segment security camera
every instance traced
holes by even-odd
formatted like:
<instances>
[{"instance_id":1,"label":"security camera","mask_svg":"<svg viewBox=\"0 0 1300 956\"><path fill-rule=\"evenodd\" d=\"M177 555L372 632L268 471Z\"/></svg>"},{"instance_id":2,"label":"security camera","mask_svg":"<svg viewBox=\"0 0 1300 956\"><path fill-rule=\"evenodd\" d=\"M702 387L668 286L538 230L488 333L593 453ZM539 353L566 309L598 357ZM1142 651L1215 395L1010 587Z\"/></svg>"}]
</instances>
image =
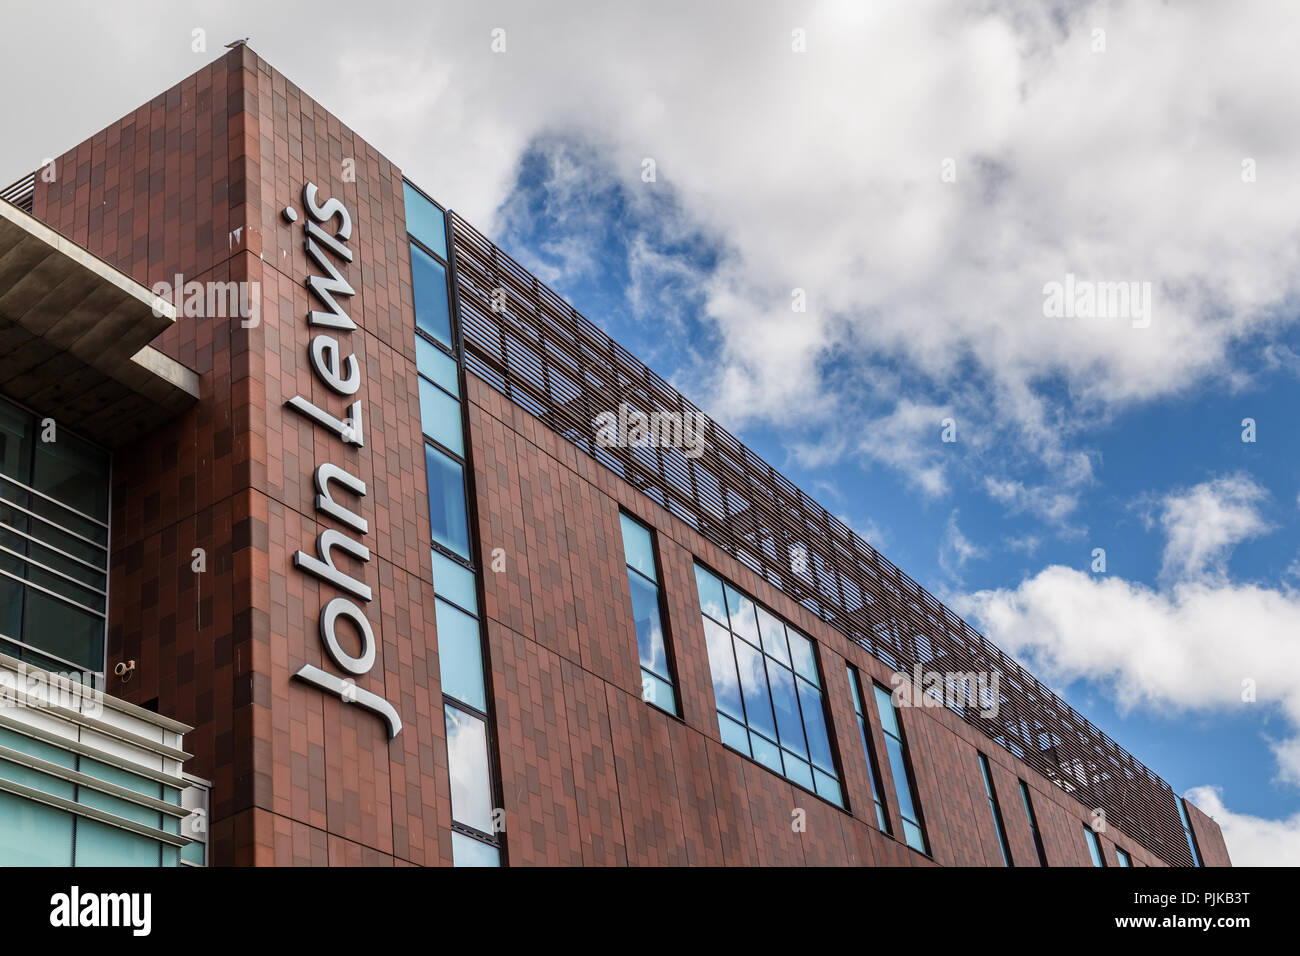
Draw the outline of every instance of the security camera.
<instances>
[{"instance_id":1,"label":"security camera","mask_svg":"<svg viewBox=\"0 0 1300 956\"><path fill-rule=\"evenodd\" d=\"M135 660L130 660L117 663L114 668L114 673L124 682L128 681L135 670L137 665Z\"/></svg>"}]
</instances>

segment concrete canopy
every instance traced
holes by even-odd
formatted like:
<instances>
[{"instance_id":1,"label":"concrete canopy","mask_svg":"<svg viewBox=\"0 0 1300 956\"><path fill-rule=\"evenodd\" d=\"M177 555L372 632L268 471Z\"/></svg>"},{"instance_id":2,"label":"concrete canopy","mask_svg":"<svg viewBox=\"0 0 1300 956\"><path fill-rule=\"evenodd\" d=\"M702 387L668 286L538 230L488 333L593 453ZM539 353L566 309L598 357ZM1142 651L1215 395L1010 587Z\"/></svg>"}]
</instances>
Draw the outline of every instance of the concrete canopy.
<instances>
[{"instance_id":1,"label":"concrete canopy","mask_svg":"<svg viewBox=\"0 0 1300 956\"><path fill-rule=\"evenodd\" d=\"M199 375L147 344L176 320L174 306L13 205L0 201L0 393L108 447L118 447L163 424L199 399Z\"/></svg>"}]
</instances>

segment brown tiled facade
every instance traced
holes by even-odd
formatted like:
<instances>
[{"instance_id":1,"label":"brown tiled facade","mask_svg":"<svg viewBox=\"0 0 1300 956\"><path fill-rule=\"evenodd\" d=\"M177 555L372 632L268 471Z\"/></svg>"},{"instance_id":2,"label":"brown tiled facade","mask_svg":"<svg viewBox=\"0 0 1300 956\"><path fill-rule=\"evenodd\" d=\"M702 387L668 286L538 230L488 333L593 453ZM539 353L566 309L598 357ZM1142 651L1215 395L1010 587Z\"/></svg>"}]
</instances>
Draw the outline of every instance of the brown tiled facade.
<instances>
[{"instance_id":1,"label":"brown tiled facade","mask_svg":"<svg viewBox=\"0 0 1300 956\"><path fill-rule=\"evenodd\" d=\"M153 345L201 374L202 397L195 409L114 457L108 661L139 660L131 682L108 681L110 692L192 725L190 772L212 780L211 850L217 865L446 865L452 863L450 801L414 346L414 308L400 171L246 47L241 46L56 160L54 182L38 181L33 214L139 281L248 281L260 287L260 321L181 319ZM481 573L507 863L514 865L1001 865L1000 852L976 755L988 756L1015 864L1038 865L1017 782L1029 785L1049 865L1088 866L1088 809L944 708L901 709L931 850L928 858L878 831L844 662L888 687L891 669L471 374L466 399L479 540L484 556L499 548L505 568ZM848 810L833 806L722 745L692 566L696 559L747 591L816 641ZM330 669L315 627L321 605L337 592L293 568L291 556L332 524L315 510L311 469L328 460L364 479L371 560L364 568L380 661L358 684L395 704L404 729L391 741L377 717L290 678L303 663ZM295 394L338 412L342 403L319 385L307 361L308 263L300 230L280 216L309 180L344 202L354 219L350 343L364 367L365 446L349 449L283 405ZM619 523L620 507L656 529L681 718L644 704ZM1230 863L1216 824L1188 806L1205 865ZM1142 866L1164 863L1112 827L1101 840L1111 866L1118 845ZM882 789L898 819L887 762ZM872 717L875 751L886 752L881 727Z\"/></svg>"}]
</instances>

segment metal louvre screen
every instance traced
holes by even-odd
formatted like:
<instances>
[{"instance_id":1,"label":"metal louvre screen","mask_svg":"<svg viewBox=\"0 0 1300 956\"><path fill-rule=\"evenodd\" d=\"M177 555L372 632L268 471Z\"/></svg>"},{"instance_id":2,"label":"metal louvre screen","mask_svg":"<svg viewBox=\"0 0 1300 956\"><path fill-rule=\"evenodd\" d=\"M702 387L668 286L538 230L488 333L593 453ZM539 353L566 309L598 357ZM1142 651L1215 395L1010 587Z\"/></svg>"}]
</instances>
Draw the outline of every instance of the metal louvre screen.
<instances>
[{"instance_id":1,"label":"metal louvre screen","mask_svg":"<svg viewBox=\"0 0 1300 956\"><path fill-rule=\"evenodd\" d=\"M453 212L452 265L467 368L757 573L892 668L909 672L914 666L950 673L998 673L999 695L996 717L981 714L982 705L951 701L948 708L1088 807L1104 809L1107 821L1170 865L1193 866L1171 787L1073 709L778 472L706 416L668 384ZM625 405L643 412L691 413L699 423L705 450L693 460L672 447L602 447L597 441L596 416Z\"/></svg>"},{"instance_id":2,"label":"metal louvre screen","mask_svg":"<svg viewBox=\"0 0 1300 956\"><path fill-rule=\"evenodd\" d=\"M28 213L33 212L35 185L35 172L0 190L0 199L7 202Z\"/></svg>"}]
</instances>

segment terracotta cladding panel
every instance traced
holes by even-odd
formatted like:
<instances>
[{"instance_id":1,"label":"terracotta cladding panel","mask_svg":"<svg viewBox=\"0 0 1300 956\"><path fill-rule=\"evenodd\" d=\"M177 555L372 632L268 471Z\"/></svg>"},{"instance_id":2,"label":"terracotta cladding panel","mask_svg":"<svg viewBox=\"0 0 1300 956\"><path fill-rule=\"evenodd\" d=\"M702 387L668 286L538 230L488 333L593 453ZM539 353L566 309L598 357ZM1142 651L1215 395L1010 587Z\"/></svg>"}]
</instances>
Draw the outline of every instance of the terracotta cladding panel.
<instances>
[{"instance_id":1,"label":"terracotta cladding panel","mask_svg":"<svg viewBox=\"0 0 1300 956\"><path fill-rule=\"evenodd\" d=\"M1189 802L1185 805L1202 860L1202 864L1207 867L1219 867L1232 866L1221 831L1211 818Z\"/></svg>"}]
</instances>

